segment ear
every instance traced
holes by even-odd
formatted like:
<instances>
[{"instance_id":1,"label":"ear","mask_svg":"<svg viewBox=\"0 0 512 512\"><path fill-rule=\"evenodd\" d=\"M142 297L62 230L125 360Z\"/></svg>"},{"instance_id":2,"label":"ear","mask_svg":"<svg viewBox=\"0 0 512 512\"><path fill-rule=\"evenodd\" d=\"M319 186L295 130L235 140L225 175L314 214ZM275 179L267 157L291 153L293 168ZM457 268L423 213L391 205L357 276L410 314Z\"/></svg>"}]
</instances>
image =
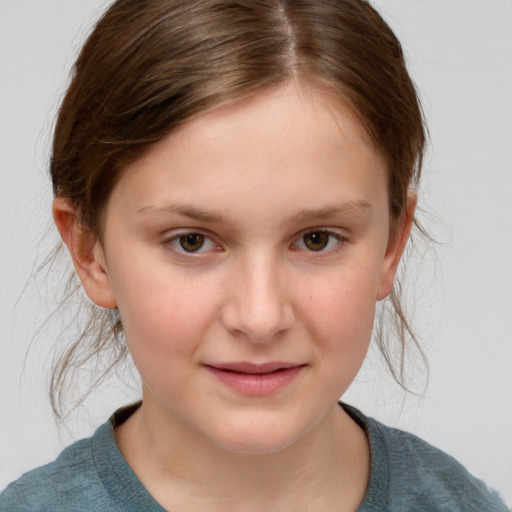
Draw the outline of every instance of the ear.
<instances>
[{"instance_id":1,"label":"ear","mask_svg":"<svg viewBox=\"0 0 512 512\"><path fill-rule=\"evenodd\" d=\"M117 306L108 275L104 252L100 242L90 231L80 225L76 213L69 200L57 196L53 202L52 212L54 221L62 239L69 251L76 271L87 295L94 303L101 307L111 309Z\"/></svg>"},{"instance_id":2,"label":"ear","mask_svg":"<svg viewBox=\"0 0 512 512\"><path fill-rule=\"evenodd\" d=\"M381 300L388 296L392 290L397 269L411 230L414 217L414 213L417 203L417 195L415 191L409 190L407 196L407 200L406 209L400 220L399 218L397 227L393 237L390 237L382 265L380 287L377 296L377 300Z\"/></svg>"}]
</instances>

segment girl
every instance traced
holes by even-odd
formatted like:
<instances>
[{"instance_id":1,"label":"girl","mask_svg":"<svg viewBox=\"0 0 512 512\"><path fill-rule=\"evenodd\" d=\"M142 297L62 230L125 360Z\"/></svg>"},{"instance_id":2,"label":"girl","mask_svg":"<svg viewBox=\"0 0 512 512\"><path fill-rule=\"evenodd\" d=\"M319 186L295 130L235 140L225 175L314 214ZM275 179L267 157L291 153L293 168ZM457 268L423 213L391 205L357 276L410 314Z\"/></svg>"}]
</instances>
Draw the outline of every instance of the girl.
<instances>
[{"instance_id":1,"label":"girl","mask_svg":"<svg viewBox=\"0 0 512 512\"><path fill-rule=\"evenodd\" d=\"M377 302L390 299L405 332L410 331L393 288L395 274L413 222L425 137L420 107L397 40L372 6L361 0L306 1L118 0L109 8L85 44L59 114L51 162L54 219L88 297L104 311L95 347L125 342L142 380L142 401L118 411L92 437L69 446L54 463L24 475L0 496L0 510L341 510L506 510L500 499L450 457L413 436L388 428L338 400L350 385L364 359L371 336ZM53 381L56 394L76 353L72 348Z\"/></svg>"}]
</instances>

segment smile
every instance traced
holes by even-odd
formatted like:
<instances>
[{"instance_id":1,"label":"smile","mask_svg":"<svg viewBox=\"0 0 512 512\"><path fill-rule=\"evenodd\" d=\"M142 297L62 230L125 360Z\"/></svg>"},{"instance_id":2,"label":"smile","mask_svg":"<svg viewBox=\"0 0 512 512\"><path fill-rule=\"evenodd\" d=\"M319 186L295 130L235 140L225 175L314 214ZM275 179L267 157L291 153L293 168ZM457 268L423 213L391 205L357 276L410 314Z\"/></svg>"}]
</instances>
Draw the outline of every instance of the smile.
<instances>
[{"instance_id":1,"label":"smile","mask_svg":"<svg viewBox=\"0 0 512 512\"><path fill-rule=\"evenodd\" d=\"M299 364L274 362L261 365L256 365L251 363L241 362L239 363L233 363L206 365L205 366L221 383L236 392L248 396L263 396L275 394L293 382L307 365Z\"/></svg>"}]
</instances>

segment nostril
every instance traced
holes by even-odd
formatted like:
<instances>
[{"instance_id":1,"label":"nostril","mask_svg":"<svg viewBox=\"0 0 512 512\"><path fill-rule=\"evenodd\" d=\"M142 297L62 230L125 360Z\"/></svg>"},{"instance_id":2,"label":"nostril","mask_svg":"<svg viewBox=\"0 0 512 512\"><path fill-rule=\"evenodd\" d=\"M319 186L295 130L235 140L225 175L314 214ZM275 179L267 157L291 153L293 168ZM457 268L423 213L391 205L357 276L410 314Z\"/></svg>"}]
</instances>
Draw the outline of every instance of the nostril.
<instances>
[{"instance_id":1,"label":"nostril","mask_svg":"<svg viewBox=\"0 0 512 512\"><path fill-rule=\"evenodd\" d=\"M279 264L268 251L254 251L245 259L241 258L238 262L237 273L230 274L236 278L226 283L226 287L224 291L226 299L220 312L223 325L232 335L245 338L250 341L261 343L266 343L274 340L293 325L294 319L289 286L285 286L286 270L278 266Z\"/></svg>"},{"instance_id":2,"label":"nostril","mask_svg":"<svg viewBox=\"0 0 512 512\"><path fill-rule=\"evenodd\" d=\"M290 306L282 304L271 312L268 308L258 310L248 308L244 309L241 304L233 304L223 309L221 316L224 327L234 336L258 343L267 343L275 340L280 337L291 328L294 322L294 316Z\"/></svg>"}]
</instances>

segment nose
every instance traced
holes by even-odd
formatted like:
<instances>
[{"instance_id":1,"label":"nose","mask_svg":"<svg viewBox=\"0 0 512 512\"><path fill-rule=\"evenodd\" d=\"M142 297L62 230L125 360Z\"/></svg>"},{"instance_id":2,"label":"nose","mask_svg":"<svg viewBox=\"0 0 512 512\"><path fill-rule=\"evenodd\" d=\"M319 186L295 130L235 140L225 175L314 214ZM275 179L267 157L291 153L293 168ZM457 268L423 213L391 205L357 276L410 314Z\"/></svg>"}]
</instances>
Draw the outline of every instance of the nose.
<instances>
[{"instance_id":1,"label":"nose","mask_svg":"<svg viewBox=\"0 0 512 512\"><path fill-rule=\"evenodd\" d=\"M269 343L293 326L295 318L289 286L286 285L286 272L278 262L264 257L255 257L248 261L241 261L238 267L231 273L226 289L226 300L221 310L221 319L224 326L231 334L258 343Z\"/></svg>"}]
</instances>

